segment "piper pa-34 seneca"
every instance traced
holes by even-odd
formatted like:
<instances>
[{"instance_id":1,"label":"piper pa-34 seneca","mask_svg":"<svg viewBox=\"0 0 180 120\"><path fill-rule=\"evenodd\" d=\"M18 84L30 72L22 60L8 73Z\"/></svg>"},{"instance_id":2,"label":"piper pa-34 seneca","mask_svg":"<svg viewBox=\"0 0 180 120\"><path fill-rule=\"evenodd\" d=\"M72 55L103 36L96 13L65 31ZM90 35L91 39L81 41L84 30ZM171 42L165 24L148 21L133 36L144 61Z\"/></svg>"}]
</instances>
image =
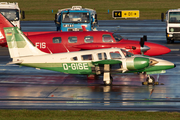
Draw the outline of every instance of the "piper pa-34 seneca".
<instances>
[{"instance_id":1,"label":"piper pa-34 seneca","mask_svg":"<svg viewBox=\"0 0 180 120\"><path fill-rule=\"evenodd\" d=\"M121 36L111 32L101 31L87 31L83 30L85 31L73 32L58 32L54 31L48 32L24 32L24 33L30 40L34 45L42 51L48 53L58 53L70 51L70 52L74 51L87 50L97 49L108 48L113 48L111 47L117 48L121 48L126 50L134 54L142 54L150 56L156 56L168 53L170 52L170 49L164 46L157 44L148 42L144 42L143 38L139 43L139 41L127 40L122 38ZM13 25L5 18L0 13L0 45L3 46L7 46L7 44L4 35L3 27L13 27Z\"/></svg>"},{"instance_id":2,"label":"piper pa-34 seneca","mask_svg":"<svg viewBox=\"0 0 180 120\"><path fill-rule=\"evenodd\" d=\"M91 75L89 74L103 75L103 80L106 85L112 84L112 79L111 75L113 72L118 73L128 73L141 72L152 73L150 72L157 73L162 73L164 70L174 68L175 66L174 64L165 60L158 59L151 57L146 57L139 55L135 56L131 53L126 51L119 48L111 48L92 50L81 51L73 52L61 53L49 54L41 51L35 46L30 41L21 31L18 27L9 27L4 29L5 33L10 54L10 55L13 60L10 64L16 64L26 66L43 69L73 74L80 74ZM150 83L155 83L154 79L148 75L147 81Z\"/></svg>"}]
</instances>

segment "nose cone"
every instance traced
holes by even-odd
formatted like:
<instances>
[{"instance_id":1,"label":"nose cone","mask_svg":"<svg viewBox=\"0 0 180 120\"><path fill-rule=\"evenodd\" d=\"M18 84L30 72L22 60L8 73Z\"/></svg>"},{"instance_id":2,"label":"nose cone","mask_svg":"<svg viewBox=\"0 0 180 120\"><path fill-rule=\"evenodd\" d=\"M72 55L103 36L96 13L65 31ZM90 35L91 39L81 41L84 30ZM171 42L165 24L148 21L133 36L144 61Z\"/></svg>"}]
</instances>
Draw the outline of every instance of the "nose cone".
<instances>
[{"instance_id":1,"label":"nose cone","mask_svg":"<svg viewBox=\"0 0 180 120\"><path fill-rule=\"evenodd\" d=\"M177 66L175 64L169 61L161 59L153 58L154 59L157 61L158 61L158 63L152 66L151 69L158 70L165 70L174 68Z\"/></svg>"},{"instance_id":2,"label":"nose cone","mask_svg":"<svg viewBox=\"0 0 180 120\"><path fill-rule=\"evenodd\" d=\"M144 45L144 47L141 47L141 52L145 52L149 50L150 48L148 46Z\"/></svg>"},{"instance_id":3,"label":"nose cone","mask_svg":"<svg viewBox=\"0 0 180 120\"><path fill-rule=\"evenodd\" d=\"M144 55L152 56L156 56L166 54L170 52L171 50L168 48L162 45L154 43L147 42L144 44L150 48L148 51L144 52Z\"/></svg>"}]
</instances>

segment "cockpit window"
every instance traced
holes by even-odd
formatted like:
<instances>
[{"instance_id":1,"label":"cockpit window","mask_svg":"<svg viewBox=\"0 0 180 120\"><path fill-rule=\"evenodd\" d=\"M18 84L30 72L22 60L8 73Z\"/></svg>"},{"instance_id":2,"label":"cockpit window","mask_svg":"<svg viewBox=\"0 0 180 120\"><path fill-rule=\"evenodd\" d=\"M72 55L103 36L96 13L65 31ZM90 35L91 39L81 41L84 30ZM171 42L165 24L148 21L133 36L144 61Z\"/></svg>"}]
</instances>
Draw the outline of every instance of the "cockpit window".
<instances>
[{"instance_id":1,"label":"cockpit window","mask_svg":"<svg viewBox=\"0 0 180 120\"><path fill-rule=\"evenodd\" d=\"M114 52L110 52L111 59L120 59L121 57L121 53L120 55L119 51L112 51Z\"/></svg>"},{"instance_id":2,"label":"cockpit window","mask_svg":"<svg viewBox=\"0 0 180 120\"><path fill-rule=\"evenodd\" d=\"M131 53L126 51L126 50L121 49L125 57L130 57L135 55Z\"/></svg>"},{"instance_id":3,"label":"cockpit window","mask_svg":"<svg viewBox=\"0 0 180 120\"><path fill-rule=\"evenodd\" d=\"M103 42L113 42L113 40L111 36L112 35L105 34L107 35L103 35L102 38Z\"/></svg>"},{"instance_id":4,"label":"cockpit window","mask_svg":"<svg viewBox=\"0 0 180 120\"><path fill-rule=\"evenodd\" d=\"M123 38L121 35L117 34L114 33L113 36L116 41L117 42L121 41Z\"/></svg>"}]
</instances>

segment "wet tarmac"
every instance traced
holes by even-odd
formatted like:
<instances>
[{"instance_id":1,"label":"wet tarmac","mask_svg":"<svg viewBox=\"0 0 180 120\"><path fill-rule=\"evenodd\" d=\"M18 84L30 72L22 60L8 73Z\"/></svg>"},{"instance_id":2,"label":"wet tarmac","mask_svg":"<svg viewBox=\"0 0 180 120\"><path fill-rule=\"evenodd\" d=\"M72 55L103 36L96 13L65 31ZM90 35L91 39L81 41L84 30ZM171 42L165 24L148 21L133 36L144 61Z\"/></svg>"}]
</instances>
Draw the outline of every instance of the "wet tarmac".
<instances>
[{"instance_id":1,"label":"wet tarmac","mask_svg":"<svg viewBox=\"0 0 180 120\"><path fill-rule=\"evenodd\" d=\"M149 41L165 45L169 47L172 51L165 55L157 57L159 58L168 60L176 64L176 68L169 70L164 74L152 75L156 80L160 81L160 85L152 86L153 85L146 86L141 83L147 78L143 75L129 74L116 74L112 75L113 79L113 86L103 86L102 76L100 76L96 79L87 79L87 77L83 75L74 75L44 70L37 70L34 68L24 67L20 67L17 65L5 65L12 60L9 58L7 48L0 48L0 109L54 109L67 110L71 109L76 110L86 110L90 109L101 110L130 110L153 111L180 111L180 50L180 43L179 41L174 44L166 44L165 31L165 24L159 20L131 20L133 21L125 20L120 21L99 21L99 30L107 30L117 32L130 39L134 39L139 40L139 38L146 34ZM56 29L54 23L51 21L22 21L21 27L23 31L52 31Z\"/></svg>"}]
</instances>

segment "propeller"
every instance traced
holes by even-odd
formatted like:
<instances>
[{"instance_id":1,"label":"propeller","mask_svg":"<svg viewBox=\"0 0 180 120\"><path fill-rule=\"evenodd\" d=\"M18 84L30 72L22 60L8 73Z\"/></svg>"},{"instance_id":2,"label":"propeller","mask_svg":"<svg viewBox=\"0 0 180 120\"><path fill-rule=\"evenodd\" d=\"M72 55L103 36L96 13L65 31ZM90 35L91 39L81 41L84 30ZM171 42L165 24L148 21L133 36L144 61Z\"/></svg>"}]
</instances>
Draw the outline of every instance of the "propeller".
<instances>
[{"instance_id":1,"label":"propeller","mask_svg":"<svg viewBox=\"0 0 180 120\"><path fill-rule=\"evenodd\" d=\"M147 41L147 36L145 35L144 34L143 38L140 39L141 52L143 55L144 53L145 52L150 49L148 46L144 45L145 41Z\"/></svg>"},{"instance_id":2,"label":"propeller","mask_svg":"<svg viewBox=\"0 0 180 120\"><path fill-rule=\"evenodd\" d=\"M140 39L140 43L141 47L144 47L144 42L147 41L147 36L145 35L144 34L143 38Z\"/></svg>"},{"instance_id":3,"label":"propeller","mask_svg":"<svg viewBox=\"0 0 180 120\"><path fill-rule=\"evenodd\" d=\"M143 47L144 47L144 39L142 37L140 40L140 46Z\"/></svg>"}]
</instances>

